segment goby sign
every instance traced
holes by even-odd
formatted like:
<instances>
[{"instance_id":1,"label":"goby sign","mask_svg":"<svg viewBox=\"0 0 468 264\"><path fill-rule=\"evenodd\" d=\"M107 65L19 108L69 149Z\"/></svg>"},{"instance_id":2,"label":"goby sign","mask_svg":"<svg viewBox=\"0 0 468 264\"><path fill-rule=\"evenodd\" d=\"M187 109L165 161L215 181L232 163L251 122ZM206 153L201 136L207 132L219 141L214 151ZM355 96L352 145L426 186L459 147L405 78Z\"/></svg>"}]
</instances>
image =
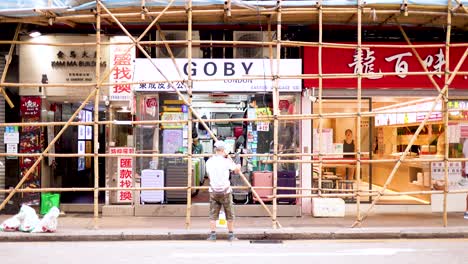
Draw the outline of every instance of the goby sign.
<instances>
[{"instance_id":1,"label":"goby sign","mask_svg":"<svg viewBox=\"0 0 468 264\"><path fill-rule=\"evenodd\" d=\"M196 92L213 92L220 91L224 92L228 91L233 92L254 92L271 91L273 83L270 79L261 79L253 80L248 78L268 75L272 75L271 70L271 63L269 59L193 59L190 68L187 59L176 59L177 69L171 59L152 59L157 66L170 81L174 79L173 86L182 91L186 90L184 83L175 81L176 80L187 79L190 70L194 82L192 90ZM136 59L134 75L134 81L143 82L155 82L153 83L145 83L134 85L134 91L172 91L172 89L165 79L147 59ZM300 59L282 59L280 62L280 75L299 75L302 71L302 63ZM279 90L283 92L300 92L302 87L301 79L279 79ZM276 60L273 60L273 74L276 74ZM213 81L196 81L199 80L208 80L210 79L217 79ZM179 70L183 76L178 75Z\"/></svg>"}]
</instances>

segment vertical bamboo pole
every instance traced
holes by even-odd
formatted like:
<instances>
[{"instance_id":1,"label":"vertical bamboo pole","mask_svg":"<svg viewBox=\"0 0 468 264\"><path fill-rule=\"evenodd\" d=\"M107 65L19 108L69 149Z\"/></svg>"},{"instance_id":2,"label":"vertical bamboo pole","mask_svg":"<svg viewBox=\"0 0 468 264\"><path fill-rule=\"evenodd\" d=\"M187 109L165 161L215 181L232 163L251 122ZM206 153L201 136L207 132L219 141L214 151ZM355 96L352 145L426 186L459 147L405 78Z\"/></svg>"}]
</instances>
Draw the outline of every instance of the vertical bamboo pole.
<instances>
[{"instance_id":1,"label":"vertical bamboo pole","mask_svg":"<svg viewBox=\"0 0 468 264\"><path fill-rule=\"evenodd\" d=\"M12 58L15 45L16 44L12 44L11 43L6 62L0 81L0 83L4 83ZM7 94L4 87L0 87L0 90L4 98L11 108L15 108L13 103ZM18 38L20 29L21 29L22 24L18 23L13 39L15 42Z\"/></svg>"},{"instance_id":2,"label":"vertical bamboo pole","mask_svg":"<svg viewBox=\"0 0 468 264\"><path fill-rule=\"evenodd\" d=\"M448 166L449 150L448 145L449 147L448 134L447 130L448 128L448 118L449 114L447 110L448 98L449 89L445 90L443 104L444 126L445 131L444 135L445 141L444 148L444 168L445 166L444 175L444 179L445 183L443 201L443 226L446 227L448 226L447 208L447 193L449 189L448 174ZM452 0L447 0L447 25L445 55L445 85L448 86L449 72L449 58L451 31L451 5Z\"/></svg>"},{"instance_id":3,"label":"vertical bamboo pole","mask_svg":"<svg viewBox=\"0 0 468 264\"><path fill-rule=\"evenodd\" d=\"M362 118L360 112L361 114L361 110L362 74L362 0L358 0L358 5L357 9L358 17L358 32L357 36L358 40L358 62L357 91L357 107L356 130L356 153L357 151L356 159L357 159L355 171L357 189L356 196L356 217L359 222L361 218L360 211L360 202L361 198L359 193L361 181L361 153L361 122Z\"/></svg>"},{"instance_id":4,"label":"vertical bamboo pole","mask_svg":"<svg viewBox=\"0 0 468 264\"><path fill-rule=\"evenodd\" d=\"M188 134L188 147L187 149L188 153L187 168L188 166L187 181L187 194L186 217L186 229L190 229L191 219L191 197L192 187L191 189L192 181L192 120L192 111L190 106L188 112ZM192 102L192 74L191 70L192 66L192 0L188 0L188 5L187 11L188 17L188 31L187 35L188 41L187 49L188 61L188 79L187 92L188 96L187 103L191 106Z\"/></svg>"},{"instance_id":5,"label":"vertical bamboo pole","mask_svg":"<svg viewBox=\"0 0 468 264\"><path fill-rule=\"evenodd\" d=\"M99 121L99 100L100 82L97 82L95 89L96 89L96 92L94 104L94 123L93 127L94 139L94 158L93 156L94 164L94 228L97 229L98 227L98 221L99 213L98 209L99 201L98 197L99 195L99 160L98 156L99 146L98 134L99 126L97 122ZM97 3L96 6L96 66L95 70L96 80L100 80L101 46L100 44L101 40L101 7L99 3ZM102 0L97 0L99 2Z\"/></svg>"},{"instance_id":6,"label":"vertical bamboo pole","mask_svg":"<svg viewBox=\"0 0 468 264\"><path fill-rule=\"evenodd\" d=\"M277 34L276 53L276 71L273 86L273 112L274 116L273 143L273 161L274 159L273 168L273 212L272 223L274 229L278 228L277 221L277 187L278 165L278 134L279 122L278 118L279 112L279 85L281 46L281 18L282 20L281 1L283 0L278 0L277 5Z\"/></svg>"},{"instance_id":7,"label":"vertical bamboo pole","mask_svg":"<svg viewBox=\"0 0 468 264\"><path fill-rule=\"evenodd\" d=\"M322 1L320 0L318 5L319 35L318 58L318 72L319 76L318 81L318 102L319 106L318 109L319 113L318 126L318 145L319 153L318 157L319 161L319 169L318 186L318 190L317 192L319 196L322 194L322 174L323 166L322 145L323 137L322 139L323 119L322 115L323 113L323 105L322 101L323 91L323 80L322 76L323 72L322 63L323 57L322 59L323 39L323 16ZM312 172L313 170L314 164L312 164ZM313 108L313 102L312 105ZM313 178L313 172L312 175Z\"/></svg>"}]
</instances>

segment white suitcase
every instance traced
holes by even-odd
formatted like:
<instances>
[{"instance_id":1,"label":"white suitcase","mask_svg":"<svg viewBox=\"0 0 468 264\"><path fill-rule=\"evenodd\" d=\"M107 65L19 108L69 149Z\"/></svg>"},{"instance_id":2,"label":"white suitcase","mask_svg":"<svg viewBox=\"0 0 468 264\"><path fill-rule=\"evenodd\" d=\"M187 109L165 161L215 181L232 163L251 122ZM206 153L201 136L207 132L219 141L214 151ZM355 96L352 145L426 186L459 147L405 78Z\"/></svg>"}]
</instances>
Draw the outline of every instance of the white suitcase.
<instances>
[{"instance_id":1,"label":"white suitcase","mask_svg":"<svg viewBox=\"0 0 468 264\"><path fill-rule=\"evenodd\" d=\"M141 179L141 187L164 187L164 170L158 170L146 169L142 170ZM142 204L149 203L164 203L164 190L142 190L140 198Z\"/></svg>"},{"instance_id":2,"label":"white suitcase","mask_svg":"<svg viewBox=\"0 0 468 264\"><path fill-rule=\"evenodd\" d=\"M344 217L345 215L345 203L343 199L339 198L312 198L312 212L314 217Z\"/></svg>"}]
</instances>

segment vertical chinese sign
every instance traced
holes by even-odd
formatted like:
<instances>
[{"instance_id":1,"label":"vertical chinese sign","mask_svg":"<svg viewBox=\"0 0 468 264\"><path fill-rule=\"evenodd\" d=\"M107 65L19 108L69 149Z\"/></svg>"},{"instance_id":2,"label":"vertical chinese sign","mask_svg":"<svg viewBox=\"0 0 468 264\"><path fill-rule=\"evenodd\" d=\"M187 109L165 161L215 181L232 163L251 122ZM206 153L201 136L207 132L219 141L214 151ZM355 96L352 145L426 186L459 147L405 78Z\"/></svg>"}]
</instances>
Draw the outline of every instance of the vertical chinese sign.
<instances>
[{"instance_id":1,"label":"vertical chinese sign","mask_svg":"<svg viewBox=\"0 0 468 264\"><path fill-rule=\"evenodd\" d=\"M129 154L134 154L134 148L122 147L117 147L115 148L110 148L110 154L116 154L123 155L118 157L117 164L117 181L118 187L125 188L133 188L133 158L124 155ZM133 199L133 192L129 190L118 190L116 200L119 203L131 203Z\"/></svg>"},{"instance_id":2,"label":"vertical chinese sign","mask_svg":"<svg viewBox=\"0 0 468 264\"><path fill-rule=\"evenodd\" d=\"M21 131L19 143L20 143L20 153L41 153L42 149L41 130L40 126L24 126ZM41 98L36 96L23 96L21 99L20 110L21 118L23 123L40 122L41 106ZM40 163L27 178L22 187L31 189L36 188L40 188L41 181L40 168ZM20 162L20 174L21 178L25 176L27 172L37 160L37 157L21 157ZM23 193L23 203L30 205L38 205L40 201L40 193Z\"/></svg>"},{"instance_id":3,"label":"vertical chinese sign","mask_svg":"<svg viewBox=\"0 0 468 264\"><path fill-rule=\"evenodd\" d=\"M109 78L111 83L117 83L110 86L109 95L110 101L130 101L132 93L131 92L131 84L123 84L126 82L131 82L133 79L133 74L135 59L135 47L131 47L131 45L111 45L110 52L110 66L113 70ZM132 42L129 38L125 36L116 36L110 39L114 43L119 42Z\"/></svg>"}]
</instances>

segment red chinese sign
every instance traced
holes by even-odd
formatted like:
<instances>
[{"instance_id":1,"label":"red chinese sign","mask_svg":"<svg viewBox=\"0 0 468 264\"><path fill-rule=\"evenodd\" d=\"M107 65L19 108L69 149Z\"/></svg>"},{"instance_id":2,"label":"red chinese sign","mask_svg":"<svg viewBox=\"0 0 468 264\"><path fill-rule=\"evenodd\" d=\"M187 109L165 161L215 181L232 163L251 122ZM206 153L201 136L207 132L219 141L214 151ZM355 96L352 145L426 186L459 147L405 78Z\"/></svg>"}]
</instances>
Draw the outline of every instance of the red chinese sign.
<instances>
[{"instance_id":1,"label":"red chinese sign","mask_svg":"<svg viewBox=\"0 0 468 264\"><path fill-rule=\"evenodd\" d=\"M416 55L412 52L411 48L392 48L377 47L362 50L362 73L377 73L375 76L363 77L362 82L362 88L396 88L407 89L420 88L435 89L429 78L424 75L413 75L407 74L413 72L424 72L423 68L419 62ZM323 74L354 73L358 73L358 58L357 51L353 49L329 48L325 46L322 50L322 61ZM417 51L430 72L444 72L446 67L445 48L416 48ZM304 74L318 74L318 47L304 47ZM323 88L357 88L357 78L340 78L338 79L323 79ZM450 50L450 61L449 65L450 71L453 71L466 49L466 47L452 47ZM449 87L460 89L468 89L468 75L457 75ZM318 87L318 79L309 79L304 81L305 88ZM443 88L445 78L443 74L432 75L441 88ZM468 72L468 60L461 65L460 71ZM378 75L378 73L389 73L390 72L395 72L399 75L388 76ZM402 46L406 43L391 43Z\"/></svg>"},{"instance_id":2,"label":"red chinese sign","mask_svg":"<svg viewBox=\"0 0 468 264\"><path fill-rule=\"evenodd\" d=\"M123 157L118 157L117 175L118 185L117 187L125 188L129 188L133 187L133 157L127 157L121 156ZM133 196L132 191L128 190L121 190L117 192L117 202L122 203L127 203L132 202ZM115 148L110 148L110 154L134 154L134 148L122 147L117 147Z\"/></svg>"},{"instance_id":3,"label":"red chinese sign","mask_svg":"<svg viewBox=\"0 0 468 264\"><path fill-rule=\"evenodd\" d=\"M36 126L24 126L21 131L19 142L19 153L41 153L42 147L41 128ZM40 122L41 106L41 98L34 96L21 96L20 111L22 122ZM29 174L29 176L23 184L23 188L40 188L41 183L40 164ZM36 161L37 157L20 157L20 174L21 178L25 176L28 171ZM22 203L30 205L38 205L40 201L40 193L24 193L22 196Z\"/></svg>"},{"instance_id":4,"label":"red chinese sign","mask_svg":"<svg viewBox=\"0 0 468 264\"><path fill-rule=\"evenodd\" d=\"M110 86L109 96L111 101L127 101L131 99L131 84L123 84L126 82L131 82L133 79L133 66L135 58L135 48L130 46L124 45L115 45L111 47L110 53L111 67L113 69L112 73L110 77L110 82L117 83L117 84ZM112 38L112 42L129 41L131 40L128 37L122 36L117 36Z\"/></svg>"}]
</instances>

